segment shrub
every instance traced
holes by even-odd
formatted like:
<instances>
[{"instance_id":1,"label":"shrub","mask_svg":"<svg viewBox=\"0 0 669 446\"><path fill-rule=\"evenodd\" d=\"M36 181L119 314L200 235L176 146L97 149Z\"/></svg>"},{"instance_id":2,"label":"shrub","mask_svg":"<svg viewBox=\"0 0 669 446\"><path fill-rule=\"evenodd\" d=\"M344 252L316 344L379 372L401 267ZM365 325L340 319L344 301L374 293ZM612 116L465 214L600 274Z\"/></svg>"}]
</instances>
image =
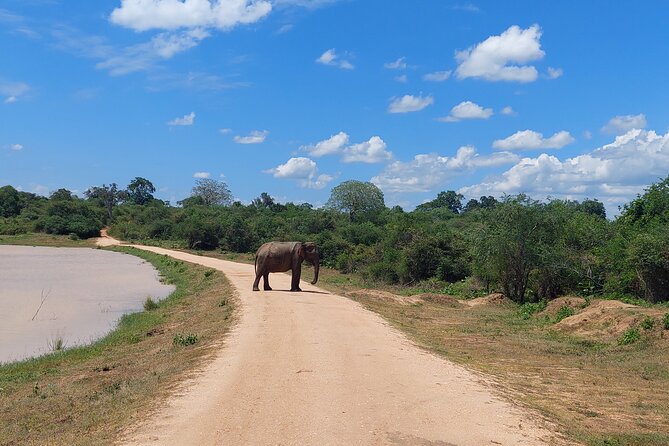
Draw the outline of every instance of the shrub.
<instances>
[{"instance_id":1,"label":"shrub","mask_svg":"<svg viewBox=\"0 0 669 446\"><path fill-rule=\"evenodd\" d=\"M198 340L198 336L194 334L182 335L184 334L176 334L173 338L173 344L176 346L187 346L195 344Z\"/></svg>"},{"instance_id":2,"label":"shrub","mask_svg":"<svg viewBox=\"0 0 669 446\"><path fill-rule=\"evenodd\" d=\"M669 330L669 313L666 313L663 318L663 325L665 330Z\"/></svg>"},{"instance_id":3,"label":"shrub","mask_svg":"<svg viewBox=\"0 0 669 446\"><path fill-rule=\"evenodd\" d=\"M574 309L566 305L563 305L558 311L555 318L555 323L557 323L568 317L573 316L575 313Z\"/></svg>"},{"instance_id":4,"label":"shrub","mask_svg":"<svg viewBox=\"0 0 669 446\"><path fill-rule=\"evenodd\" d=\"M630 327L618 340L618 345L628 345L637 342L641 336L639 330L634 327Z\"/></svg>"},{"instance_id":5,"label":"shrub","mask_svg":"<svg viewBox=\"0 0 669 446\"><path fill-rule=\"evenodd\" d=\"M654 328L655 324L655 320L650 316L646 316L642 321L640 325L644 330L651 330Z\"/></svg>"},{"instance_id":6,"label":"shrub","mask_svg":"<svg viewBox=\"0 0 669 446\"><path fill-rule=\"evenodd\" d=\"M518 313L521 319L528 320L534 314L542 311L547 307L547 302L543 300L537 303L526 303L519 306Z\"/></svg>"},{"instance_id":7,"label":"shrub","mask_svg":"<svg viewBox=\"0 0 669 446\"><path fill-rule=\"evenodd\" d=\"M158 303L155 302L151 297L147 297L144 303L144 310L146 311L150 311L154 310L158 308Z\"/></svg>"}]
</instances>

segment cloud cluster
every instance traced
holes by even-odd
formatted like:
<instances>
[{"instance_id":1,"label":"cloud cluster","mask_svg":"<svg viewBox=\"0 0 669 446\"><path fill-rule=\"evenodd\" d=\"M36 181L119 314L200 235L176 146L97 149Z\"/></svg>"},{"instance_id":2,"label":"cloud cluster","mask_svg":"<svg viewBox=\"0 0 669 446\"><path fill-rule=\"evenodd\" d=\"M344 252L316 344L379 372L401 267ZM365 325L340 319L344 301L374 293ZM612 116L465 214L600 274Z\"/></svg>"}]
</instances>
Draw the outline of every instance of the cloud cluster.
<instances>
[{"instance_id":1,"label":"cloud cluster","mask_svg":"<svg viewBox=\"0 0 669 446\"><path fill-rule=\"evenodd\" d=\"M446 71L439 71L425 74L422 78L426 81L435 82L441 82L445 81L450 78L452 71L448 70Z\"/></svg>"},{"instance_id":2,"label":"cloud cluster","mask_svg":"<svg viewBox=\"0 0 669 446\"><path fill-rule=\"evenodd\" d=\"M619 135L627 132L633 129L644 129L647 124L646 118L644 114L640 114L636 115L621 115L611 118L606 125L602 127L601 131L608 134Z\"/></svg>"},{"instance_id":3,"label":"cloud cluster","mask_svg":"<svg viewBox=\"0 0 669 446\"><path fill-rule=\"evenodd\" d=\"M385 192L397 192L401 193L412 192L428 192L458 176L476 169L514 163L518 161L519 157L513 153L501 152L488 155L479 155L473 146L463 146L458 149L455 156L442 156L435 153L416 155L413 160L408 162L396 161L387 165L383 171L370 180Z\"/></svg>"},{"instance_id":4,"label":"cloud cluster","mask_svg":"<svg viewBox=\"0 0 669 446\"><path fill-rule=\"evenodd\" d=\"M180 118L176 118L168 122L167 125L172 126L192 126L194 123L196 116L195 112L191 112L191 113Z\"/></svg>"},{"instance_id":5,"label":"cloud cluster","mask_svg":"<svg viewBox=\"0 0 669 446\"><path fill-rule=\"evenodd\" d=\"M343 69L350 70L354 69L354 65L347 60L343 59L340 55L335 52L337 51L333 48L324 52L320 57L316 59L316 62L325 65L330 66L334 66Z\"/></svg>"},{"instance_id":6,"label":"cloud cluster","mask_svg":"<svg viewBox=\"0 0 669 446\"><path fill-rule=\"evenodd\" d=\"M138 31L143 31L154 29L174 30L181 28L217 28L223 30L229 30L240 24L247 24L257 22L269 14L273 8L271 2L263 0L122 0L121 6L113 10L110 19L112 23Z\"/></svg>"},{"instance_id":7,"label":"cloud cluster","mask_svg":"<svg viewBox=\"0 0 669 446\"><path fill-rule=\"evenodd\" d=\"M264 130L262 131L256 130L250 132L250 134L246 136L240 136L238 135L233 138L234 142L241 144L259 144L265 142L266 138L270 131Z\"/></svg>"},{"instance_id":8,"label":"cloud cluster","mask_svg":"<svg viewBox=\"0 0 669 446\"><path fill-rule=\"evenodd\" d=\"M193 178L200 179L206 179L210 178L211 174L210 172L196 172L193 174Z\"/></svg>"},{"instance_id":9,"label":"cloud cluster","mask_svg":"<svg viewBox=\"0 0 669 446\"><path fill-rule=\"evenodd\" d=\"M387 145L380 136L373 136L367 141L355 144L349 145L349 135L344 132L339 133L315 144L301 147L300 150L308 152L312 156L317 157L340 154L344 163L351 163L358 162L371 164L384 162L392 159L392 153L387 150Z\"/></svg>"},{"instance_id":10,"label":"cloud cluster","mask_svg":"<svg viewBox=\"0 0 669 446\"><path fill-rule=\"evenodd\" d=\"M389 69L405 69L407 68L406 59L405 57L400 57L395 61L387 63L384 64L384 68Z\"/></svg>"},{"instance_id":11,"label":"cloud cluster","mask_svg":"<svg viewBox=\"0 0 669 446\"><path fill-rule=\"evenodd\" d=\"M21 144L15 143L17 144L12 144L9 146L10 150L16 151L20 151L25 147Z\"/></svg>"},{"instance_id":12,"label":"cloud cluster","mask_svg":"<svg viewBox=\"0 0 669 446\"><path fill-rule=\"evenodd\" d=\"M432 96L423 97L422 95L416 96L410 95L406 95L398 98L392 98L388 108L388 113L406 113L419 111L433 104L434 100Z\"/></svg>"},{"instance_id":13,"label":"cloud cluster","mask_svg":"<svg viewBox=\"0 0 669 446\"><path fill-rule=\"evenodd\" d=\"M315 189L323 189L328 183L334 179L334 176L323 174L318 175L318 171L317 164L311 159L304 157L294 157L289 159L286 163L280 165L275 168L264 171L264 173L272 174L275 178L284 179L292 179L297 180L300 187Z\"/></svg>"},{"instance_id":14,"label":"cloud cluster","mask_svg":"<svg viewBox=\"0 0 669 446\"><path fill-rule=\"evenodd\" d=\"M545 54L541 47L540 40L542 33L539 25L534 25L525 30L515 25L509 28L500 35L491 36L482 42L473 47L456 53L456 59L459 65L456 70L456 75L459 79L476 78L492 81L532 82L538 78L538 72L535 67L526 63L542 59Z\"/></svg>"},{"instance_id":15,"label":"cloud cluster","mask_svg":"<svg viewBox=\"0 0 669 446\"><path fill-rule=\"evenodd\" d=\"M463 120L480 119L489 119L493 114L493 108L484 108L477 104L470 101L464 101L452 108L450 113L447 117L438 118L439 121L446 122L455 122Z\"/></svg>"},{"instance_id":16,"label":"cloud cluster","mask_svg":"<svg viewBox=\"0 0 669 446\"><path fill-rule=\"evenodd\" d=\"M549 149L559 149L576 141L569 132L565 131L558 132L548 138L544 138L542 133L530 130L519 131L508 137L501 140L495 140L493 143L493 148L501 150L526 150Z\"/></svg>"},{"instance_id":17,"label":"cloud cluster","mask_svg":"<svg viewBox=\"0 0 669 446\"><path fill-rule=\"evenodd\" d=\"M609 212L614 212L618 206L629 201L646 186L660 178L664 178L669 170L669 134L659 135L652 131L635 129L617 137L613 143L598 148L591 152L562 161L554 156L542 154L534 158L523 158L512 167L500 175L489 178L478 184L463 188L459 191L467 196L494 195L526 193L537 198L549 196L560 198L578 199L597 197L603 199Z\"/></svg>"}]
</instances>

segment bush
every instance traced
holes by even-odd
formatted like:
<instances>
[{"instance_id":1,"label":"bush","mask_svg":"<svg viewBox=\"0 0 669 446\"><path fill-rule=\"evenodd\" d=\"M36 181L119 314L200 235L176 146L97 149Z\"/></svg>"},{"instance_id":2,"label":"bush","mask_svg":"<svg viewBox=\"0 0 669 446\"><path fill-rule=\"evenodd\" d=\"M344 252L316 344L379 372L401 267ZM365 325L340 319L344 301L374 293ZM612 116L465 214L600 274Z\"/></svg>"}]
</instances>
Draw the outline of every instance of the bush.
<instances>
[{"instance_id":1,"label":"bush","mask_svg":"<svg viewBox=\"0 0 669 446\"><path fill-rule=\"evenodd\" d=\"M639 330L633 327L627 330L618 340L618 345L628 345L637 342L641 336Z\"/></svg>"},{"instance_id":2,"label":"bush","mask_svg":"<svg viewBox=\"0 0 669 446\"><path fill-rule=\"evenodd\" d=\"M176 334L173 338L173 344L176 346L187 346L192 345L198 342L198 336L194 334L182 335L184 334Z\"/></svg>"},{"instance_id":3,"label":"bush","mask_svg":"<svg viewBox=\"0 0 669 446\"><path fill-rule=\"evenodd\" d=\"M655 320L650 316L646 316L639 325L645 330L651 330L654 328L655 324Z\"/></svg>"},{"instance_id":4,"label":"bush","mask_svg":"<svg viewBox=\"0 0 669 446\"><path fill-rule=\"evenodd\" d=\"M144 303L144 310L147 311L151 311L157 309L159 305L150 297L147 297Z\"/></svg>"},{"instance_id":5,"label":"bush","mask_svg":"<svg viewBox=\"0 0 669 446\"><path fill-rule=\"evenodd\" d=\"M557 323L568 317L572 316L575 314L575 310L567 305L563 305L558 311L555 318L555 323Z\"/></svg>"},{"instance_id":6,"label":"bush","mask_svg":"<svg viewBox=\"0 0 669 446\"><path fill-rule=\"evenodd\" d=\"M669 313L666 313L663 318L663 325L665 330L669 330Z\"/></svg>"},{"instance_id":7,"label":"bush","mask_svg":"<svg viewBox=\"0 0 669 446\"><path fill-rule=\"evenodd\" d=\"M525 303L519 306L518 313L521 319L527 320L531 318L532 315L540 312L544 310L547 306L547 302L543 300L537 303Z\"/></svg>"}]
</instances>

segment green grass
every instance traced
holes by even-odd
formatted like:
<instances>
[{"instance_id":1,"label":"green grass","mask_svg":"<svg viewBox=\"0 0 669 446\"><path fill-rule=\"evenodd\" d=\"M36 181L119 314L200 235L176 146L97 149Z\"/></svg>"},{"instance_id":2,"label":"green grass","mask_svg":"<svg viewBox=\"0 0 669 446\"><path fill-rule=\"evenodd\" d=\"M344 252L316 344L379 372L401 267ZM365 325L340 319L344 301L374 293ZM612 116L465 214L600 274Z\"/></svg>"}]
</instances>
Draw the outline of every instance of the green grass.
<instances>
[{"instance_id":1,"label":"green grass","mask_svg":"<svg viewBox=\"0 0 669 446\"><path fill-rule=\"evenodd\" d=\"M36 246L59 247L95 247L93 239L73 239L68 236L62 235L53 235L41 233L28 233L30 234L10 235L0 235L0 245L15 245Z\"/></svg>"}]
</instances>

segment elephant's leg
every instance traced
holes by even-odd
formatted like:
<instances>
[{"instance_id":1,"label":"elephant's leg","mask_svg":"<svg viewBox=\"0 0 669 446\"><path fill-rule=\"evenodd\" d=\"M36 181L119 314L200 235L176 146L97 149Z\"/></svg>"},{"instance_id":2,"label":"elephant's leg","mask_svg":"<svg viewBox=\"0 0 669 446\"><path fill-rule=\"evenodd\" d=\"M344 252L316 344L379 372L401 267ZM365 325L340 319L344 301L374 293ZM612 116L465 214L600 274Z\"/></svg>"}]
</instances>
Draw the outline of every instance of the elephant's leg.
<instances>
[{"instance_id":1,"label":"elephant's leg","mask_svg":"<svg viewBox=\"0 0 669 446\"><path fill-rule=\"evenodd\" d=\"M264 290L267 291L271 291L272 289L269 284L269 280L268 279L269 273L265 273L263 276L264 282Z\"/></svg>"},{"instance_id":2,"label":"elephant's leg","mask_svg":"<svg viewBox=\"0 0 669 446\"><path fill-rule=\"evenodd\" d=\"M258 287L260 279L262 275L258 270L256 273L256 276L253 285L253 291L259 291L259 287Z\"/></svg>"},{"instance_id":3,"label":"elephant's leg","mask_svg":"<svg viewBox=\"0 0 669 446\"><path fill-rule=\"evenodd\" d=\"M301 264L297 263L299 264L293 266L292 271L291 291L302 291L299 286L300 279L301 273Z\"/></svg>"}]
</instances>

